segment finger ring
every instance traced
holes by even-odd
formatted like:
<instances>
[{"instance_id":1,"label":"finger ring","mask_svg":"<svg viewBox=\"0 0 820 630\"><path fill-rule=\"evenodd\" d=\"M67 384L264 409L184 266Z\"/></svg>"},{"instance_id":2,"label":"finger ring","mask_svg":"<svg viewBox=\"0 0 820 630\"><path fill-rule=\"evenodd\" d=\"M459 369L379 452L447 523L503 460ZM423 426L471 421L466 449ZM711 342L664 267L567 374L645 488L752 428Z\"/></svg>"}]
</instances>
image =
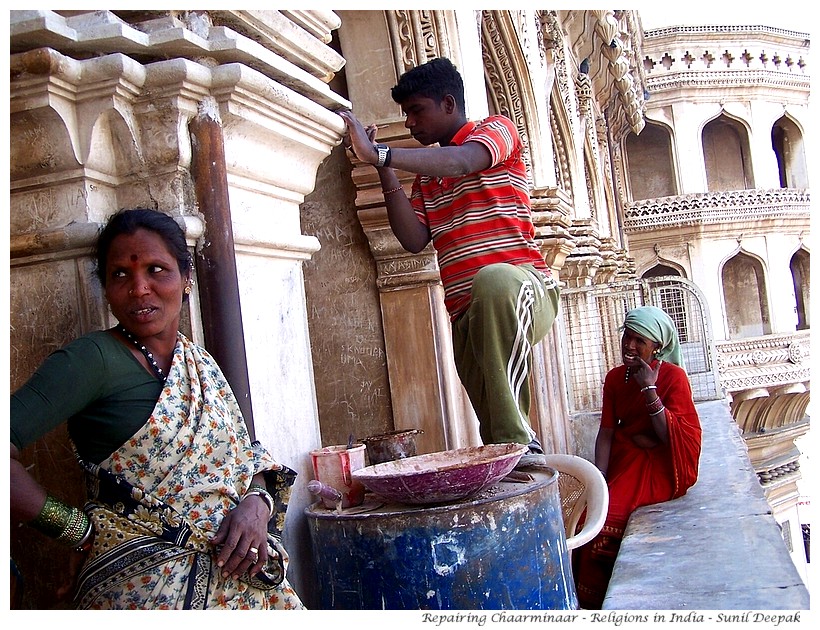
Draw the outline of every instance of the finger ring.
<instances>
[{"instance_id":1,"label":"finger ring","mask_svg":"<svg viewBox=\"0 0 820 630\"><path fill-rule=\"evenodd\" d=\"M254 554L254 555L258 555L258 549L254 547L250 547L248 551Z\"/></svg>"}]
</instances>

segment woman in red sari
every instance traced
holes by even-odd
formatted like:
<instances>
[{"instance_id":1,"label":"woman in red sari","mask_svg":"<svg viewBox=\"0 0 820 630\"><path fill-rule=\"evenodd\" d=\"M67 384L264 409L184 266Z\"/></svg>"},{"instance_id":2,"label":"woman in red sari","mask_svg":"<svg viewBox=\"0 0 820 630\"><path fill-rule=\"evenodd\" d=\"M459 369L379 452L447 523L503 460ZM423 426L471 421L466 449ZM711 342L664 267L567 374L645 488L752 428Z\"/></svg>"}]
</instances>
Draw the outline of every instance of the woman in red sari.
<instances>
[{"instance_id":1,"label":"woman in red sari","mask_svg":"<svg viewBox=\"0 0 820 630\"><path fill-rule=\"evenodd\" d=\"M701 441L701 429L688 378L683 366L677 332L671 319L662 309L652 306L642 306L629 311L624 322L621 349L624 364L611 370L605 378L601 422L595 445L595 463L606 477L609 490L609 508L605 525L597 537L574 554L577 592L581 608L597 610L601 607L628 519L636 508L681 497L697 480Z\"/></svg>"}]
</instances>

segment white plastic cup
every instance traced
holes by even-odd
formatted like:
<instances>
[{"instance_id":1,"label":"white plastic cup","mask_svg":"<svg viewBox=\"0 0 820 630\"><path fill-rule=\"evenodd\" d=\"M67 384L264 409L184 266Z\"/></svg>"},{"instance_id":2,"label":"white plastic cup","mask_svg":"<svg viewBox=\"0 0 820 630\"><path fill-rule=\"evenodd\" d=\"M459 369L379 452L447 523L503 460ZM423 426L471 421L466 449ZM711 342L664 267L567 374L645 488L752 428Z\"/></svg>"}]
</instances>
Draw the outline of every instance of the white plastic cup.
<instances>
[{"instance_id":1,"label":"white plastic cup","mask_svg":"<svg viewBox=\"0 0 820 630\"><path fill-rule=\"evenodd\" d=\"M360 482L353 479L351 473L355 470L365 467L365 460L366 446L362 444L357 444L350 448L345 445L330 446L315 450L310 452L315 479L337 490L341 495L341 508L355 507L362 504L364 500L365 487ZM324 506L329 509L337 508L337 502L325 497L320 497Z\"/></svg>"}]
</instances>

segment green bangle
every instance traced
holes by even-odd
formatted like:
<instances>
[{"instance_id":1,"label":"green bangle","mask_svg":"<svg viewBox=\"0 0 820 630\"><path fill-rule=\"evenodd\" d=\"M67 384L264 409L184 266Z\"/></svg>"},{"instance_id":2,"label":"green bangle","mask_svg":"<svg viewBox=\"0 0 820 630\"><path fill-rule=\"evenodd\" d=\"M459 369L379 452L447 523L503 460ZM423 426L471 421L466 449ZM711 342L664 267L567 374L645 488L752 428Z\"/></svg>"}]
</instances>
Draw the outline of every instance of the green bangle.
<instances>
[{"instance_id":1,"label":"green bangle","mask_svg":"<svg viewBox=\"0 0 820 630\"><path fill-rule=\"evenodd\" d=\"M46 500L41 511L36 518L30 521L29 525L46 535L52 538L56 538L62 534L69 522L71 517L71 507L55 499L51 496L47 495Z\"/></svg>"},{"instance_id":2,"label":"green bangle","mask_svg":"<svg viewBox=\"0 0 820 630\"><path fill-rule=\"evenodd\" d=\"M76 547L88 537L92 526L90 521L84 512L75 507L69 506L55 499L52 495L47 495L44 505L38 516L29 523L33 528L67 546Z\"/></svg>"}]
</instances>

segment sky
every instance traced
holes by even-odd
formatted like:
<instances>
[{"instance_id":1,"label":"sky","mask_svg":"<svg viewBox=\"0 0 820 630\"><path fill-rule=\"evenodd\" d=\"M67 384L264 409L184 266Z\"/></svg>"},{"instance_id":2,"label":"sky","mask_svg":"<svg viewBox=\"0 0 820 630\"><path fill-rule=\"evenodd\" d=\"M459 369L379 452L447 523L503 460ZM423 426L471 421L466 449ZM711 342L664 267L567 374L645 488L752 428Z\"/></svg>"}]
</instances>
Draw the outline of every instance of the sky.
<instances>
[{"instance_id":1,"label":"sky","mask_svg":"<svg viewBox=\"0 0 820 630\"><path fill-rule=\"evenodd\" d=\"M814 21L809 19L805 10L801 10L796 3L786 3L784 11L777 11L775 3L760 4L752 3L745 3L740 7L699 0L691 3L661 6L658 2L648 3L636 3L644 29L649 29L667 26L722 25L736 25L749 26L760 25L805 32Z\"/></svg>"},{"instance_id":2,"label":"sky","mask_svg":"<svg viewBox=\"0 0 820 630\"><path fill-rule=\"evenodd\" d=\"M782 3L787 9L778 12L776 3L751 0L741 3L724 0L720 3L715 0L677 0L676 5L669 2L663 5L656 0L640 0L625 7L636 9L640 12L644 28L680 25L732 24L745 25L762 25L806 32L812 21L806 10L799 8L800 3ZM308 7L314 9L373 9L373 4L362 0L352 1L315 0L308 3ZM604 8L600 3L587 0L565 0L555 8ZM397 8L421 8L417 2L386 0L379 5L378 9ZM224 2L206 0L195 3L198 8L225 8ZM62 0L51 0L50 9L75 8L76 3ZM512 8L519 7L543 8L543 2L534 3L530 0L520 0L513 3ZM441 6L434 2L430 8L459 8L464 2L444 2ZM245 2L246 8L268 8L267 3ZM121 3L121 8L139 8L138 3ZM177 7L184 9L188 3L184 0ZM88 4L104 4L92 1ZM605 4L606 8L613 8L610 4Z\"/></svg>"}]
</instances>

